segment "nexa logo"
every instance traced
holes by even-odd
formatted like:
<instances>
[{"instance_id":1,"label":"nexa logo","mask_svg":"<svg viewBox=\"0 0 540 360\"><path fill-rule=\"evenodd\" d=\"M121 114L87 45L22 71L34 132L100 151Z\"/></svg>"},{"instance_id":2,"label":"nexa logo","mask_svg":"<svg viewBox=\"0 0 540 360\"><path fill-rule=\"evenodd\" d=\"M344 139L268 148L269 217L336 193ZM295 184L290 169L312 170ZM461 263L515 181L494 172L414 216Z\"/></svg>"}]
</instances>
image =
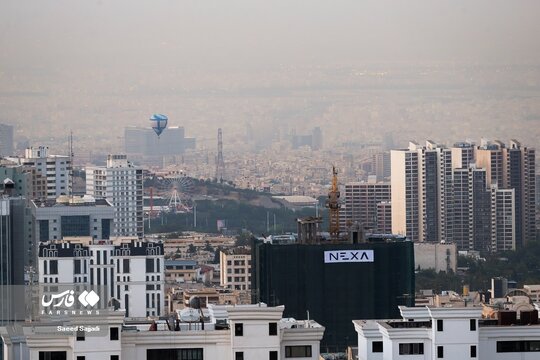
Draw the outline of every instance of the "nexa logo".
<instances>
[{"instance_id":1,"label":"nexa logo","mask_svg":"<svg viewBox=\"0 0 540 360\"><path fill-rule=\"evenodd\" d=\"M374 250L336 250L334 251L324 251L324 259L325 263L331 263L354 262L374 262Z\"/></svg>"}]
</instances>

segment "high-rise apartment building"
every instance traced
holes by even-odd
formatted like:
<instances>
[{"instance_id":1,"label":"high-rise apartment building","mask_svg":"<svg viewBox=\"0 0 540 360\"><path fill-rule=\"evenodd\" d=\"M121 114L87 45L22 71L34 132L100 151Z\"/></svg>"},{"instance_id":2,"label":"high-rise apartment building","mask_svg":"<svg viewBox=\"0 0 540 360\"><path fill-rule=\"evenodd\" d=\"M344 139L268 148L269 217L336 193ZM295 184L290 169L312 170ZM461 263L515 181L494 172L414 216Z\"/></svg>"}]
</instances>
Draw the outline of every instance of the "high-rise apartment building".
<instances>
[{"instance_id":1,"label":"high-rise apartment building","mask_svg":"<svg viewBox=\"0 0 540 360\"><path fill-rule=\"evenodd\" d=\"M136 166L128 160L126 155L109 155L106 167L88 167L86 170L86 192L94 197L107 199L115 208L113 233L113 236L135 236L142 238L144 234L143 213L143 181L142 168Z\"/></svg>"},{"instance_id":2,"label":"high-rise apartment building","mask_svg":"<svg viewBox=\"0 0 540 360\"><path fill-rule=\"evenodd\" d=\"M397 234L404 235L412 241L420 241L420 230L419 217L420 213L419 204L419 155L416 150L416 144L411 143L409 149L395 150L391 150L391 192L392 214L392 233Z\"/></svg>"},{"instance_id":3,"label":"high-rise apartment building","mask_svg":"<svg viewBox=\"0 0 540 360\"><path fill-rule=\"evenodd\" d=\"M443 147L431 141L427 141L425 146L421 146L413 142L409 143L409 148L405 150L392 150L391 155L392 170L391 174L392 196L392 228L394 233L404 235L415 241L437 242L444 241L450 241L452 237L452 225L450 221L452 208L452 161L451 150Z\"/></svg>"},{"instance_id":4,"label":"high-rise apartment building","mask_svg":"<svg viewBox=\"0 0 540 360\"><path fill-rule=\"evenodd\" d=\"M13 147L13 126L5 124L0 124L0 157L13 155L14 148Z\"/></svg>"},{"instance_id":5,"label":"high-rise apartment building","mask_svg":"<svg viewBox=\"0 0 540 360\"><path fill-rule=\"evenodd\" d=\"M379 216L386 216L385 211L379 212L379 204L383 203L388 204L391 199L391 187L390 183L382 182L352 182L345 184L344 201L344 205L340 214L341 228L347 229L351 224L358 223L362 228L371 232L382 233L390 233L385 231L388 229L388 218L379 218Z\"/></svg>"},{"instance_id":6,"label":"high-rise apartment building","mask_svg":"<svg viewBox=\"0 0 540 360\"><path fill-rule=\"evenodd\" d=\"M499 251L516 250L516 228L517 226L515 212L516 207L515 200L515 189L498 189L497 185L491 185L491 219L491 247L492 251Z\"/></svg>"},{"instance_id":7,"label":"high-rise apartment building","mask_svg":"<svg viewBox=\"0 0 540 360\"><path fill-rule=\"evenodd\" d=\"M487 173L488 186L497 185L499 189L515 189L515 237L516 247L519 248L525 245L527 241L535 239L536 235L535 206L535 194L536 190L535 177L535 150L522 146L517 140L511 140L508 147L504 143L497 141L490 143L485 141L476 151L476 163L477 167L486 169Z\"/></svg>"},{"instance_id":8,"label":"high-rise apartment building","mask_svg":"<svg viewBox=\"0 0 540 360\"><path fill-rule=\"evenodd\" d=\"M451 149L452 157L452 166L454 169L459 168L468 168L468 166L475 163L475 147L474 143L468 142L459 142L455 143Z\"/></svg>"},{"instance_id":9,"label":"high-rise apartment building","mask_svg":"<svg viewBox=\"0 0 540 360\"><path fill-rule=\"evenodd\" d=\"M376 232L380 234L392 234L392 224L391 201L382 201L377 204L377 225Z\"/></svg>"},{"instance_id":10,"label":"high-rise apartment building","mask_svg":"<svg viewBox=\"0 0 540 360\"><path fill-rule=\"evenodd\" d=\"M391 161L390 152L384 152L380 153L373 154L373 166L377 181L384 181L389 179L391 174Z\"/></svg>"},{"instance_id":11,"label":"high-rise apartment building","mask_svg":"<svg viewBox=\"0 0 540 360\"><path fill-rule=\"evenodd\" d=\"M423 148L415 143L410 143L409 148L404 150L393 150L391 154L392 162L392 229L394 233L404 235L415 241L438 242L455 242L460 250L497 251L503 249L522 247L528 240L535 238L536 231L535 212L535 150L523 146L513 139L508 147L500 141L492 142L483 141L479 148L470 143L457 143L451 148L446 148L428 140ZM514 220L509 228L505 224L504 231L495 220L505 218L508 225L512 216ZM514 210L507 208L510 203L514 204ZM512 193L504 190L514 190Z\"/></svg>"},{"instance_id":12,"label":"high-rise apartment building","mask_svg":"<svg viewBox=\"0 0 540 360\"><path fill-rule=\"evenodd\" d=\"M454 169L453 186L453 208L451 220L453 224L453 240L456 244L459 250L473 250L486 251L491 249L491 194L486 185L486 169L477 169L473 166L466 168Z\"/></svg>"},{"instance_id":13,"label":"high-rise apartment building","mask_svg":"<svg viewBox=\"0 0 540 360\"><path fill-rule=\"evenodd\" d=\"M54 199L62 195L69 195L71 191L71 182L70 178L71 166L71 160L69 156L61 155L50 155L47 147L41 146L37 148L30 147L26 149L24 157L8 157L7 159L19 165L23 165L27 168L34 169L33 174L35 184L32 186L36 189L40 189L42 181L46 181L46 199ZM36 190L37 195L42 191Z\"/></svg>"}]
</instances>

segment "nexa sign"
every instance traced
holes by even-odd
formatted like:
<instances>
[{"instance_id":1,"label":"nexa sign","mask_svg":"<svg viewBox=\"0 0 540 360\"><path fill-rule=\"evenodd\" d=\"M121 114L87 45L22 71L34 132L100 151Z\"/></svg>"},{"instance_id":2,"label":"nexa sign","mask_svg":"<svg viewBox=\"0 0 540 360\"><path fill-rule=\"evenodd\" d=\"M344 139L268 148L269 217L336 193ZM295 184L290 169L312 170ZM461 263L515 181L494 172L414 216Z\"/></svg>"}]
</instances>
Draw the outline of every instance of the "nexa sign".
<instances>
[{"instance_id":1,"label":"nexa sign","mask_svg":"<svg viewBox=\"0 0 540 360\"><path fill-rule=\"evenodd\" d=\"M324 259L325 263L333 263L356 262L374 262L374 250L336 250L334 251L324 251Z\"/></svg>"}]
</instances>

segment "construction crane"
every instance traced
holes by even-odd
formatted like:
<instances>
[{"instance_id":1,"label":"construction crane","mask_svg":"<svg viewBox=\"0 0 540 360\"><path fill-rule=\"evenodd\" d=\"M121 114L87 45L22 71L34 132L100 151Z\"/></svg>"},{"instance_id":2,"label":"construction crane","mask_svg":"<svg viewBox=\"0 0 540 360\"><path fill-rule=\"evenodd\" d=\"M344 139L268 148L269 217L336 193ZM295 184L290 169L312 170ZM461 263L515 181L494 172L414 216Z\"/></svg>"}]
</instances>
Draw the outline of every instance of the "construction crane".
<instances>
[{"instance_id":1,"label":"construction crane","mask_svg":"<svg viewBox=\"0 0 540 360\"><path fill-rule=\"evenodd\" d=\"M338 187L338 179L337 177L338 173L334 165L332 168L333 174L332 181L332 185L330 190L328 194L328 198L326 202L326 206L329 210L329 231L332 242L338 242L339 238L340 230L340 223L339 214L341 205L339 200L340 194Z\"/></svg>"}]
</instances>

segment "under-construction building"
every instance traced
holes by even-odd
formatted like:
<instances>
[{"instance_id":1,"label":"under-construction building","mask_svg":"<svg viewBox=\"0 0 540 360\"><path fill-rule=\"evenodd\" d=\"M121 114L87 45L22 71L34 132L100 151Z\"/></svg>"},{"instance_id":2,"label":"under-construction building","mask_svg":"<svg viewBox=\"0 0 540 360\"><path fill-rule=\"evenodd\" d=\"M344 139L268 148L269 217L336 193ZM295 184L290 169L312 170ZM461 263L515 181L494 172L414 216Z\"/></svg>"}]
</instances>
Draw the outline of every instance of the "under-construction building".
<instances>
[{"instance_id":1,"label":"under-construction building","mask_svg":"<svg viewBox=\"0 0 540 360\"><path fill-rule=\"evenodd\" d=\"M322 351L335 351L344 350L348 345L356 344L356 335L351 319L363 319L394 318L399 315L398 305L414 306L415 279L414 274L414 254L413 243L404 239L376 238L371 239L368 235L367 241L362 243L334 244L327 242L316 244L305 244L275 245L269 243L255 242L252 247L252 303L264 302L270 305L285 305L284 317L303 318L308 313L326 328L325 335L321 343Z\"/></svg>"}]
</instances>

